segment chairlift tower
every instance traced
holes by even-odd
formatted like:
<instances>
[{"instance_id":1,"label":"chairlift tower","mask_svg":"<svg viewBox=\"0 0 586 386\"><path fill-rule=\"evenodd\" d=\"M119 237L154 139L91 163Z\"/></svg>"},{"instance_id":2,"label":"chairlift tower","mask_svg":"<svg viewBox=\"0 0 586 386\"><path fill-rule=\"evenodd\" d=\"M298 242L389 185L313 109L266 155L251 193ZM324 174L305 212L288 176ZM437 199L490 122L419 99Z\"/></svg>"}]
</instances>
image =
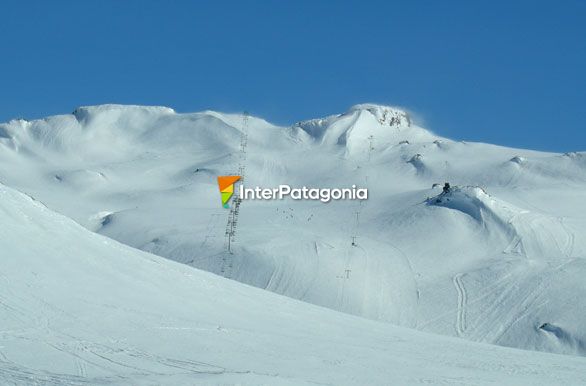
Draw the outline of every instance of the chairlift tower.
<instances>
[{"instance_id":1,"label":"chairlift tower","mask_svg":"<svg viewBox=\"0 0 586 386\"><path fill-rule=\"evenodd\" d=\"M221 273L226 277L230 277L233 264L233 258L230 256L234 253L232 248L237 232L237 228L239 217L240 207L242 199L239 195L239 189L235 189L232 205L228 214L228 218L225 233L225 250L222 256L222 262ZM241 185L245 181L247 151L249 114L245 111L242 117L242 123L239 147L239 154L236 175L240 176L240 181Z\"/></svg>"}]
</instances>

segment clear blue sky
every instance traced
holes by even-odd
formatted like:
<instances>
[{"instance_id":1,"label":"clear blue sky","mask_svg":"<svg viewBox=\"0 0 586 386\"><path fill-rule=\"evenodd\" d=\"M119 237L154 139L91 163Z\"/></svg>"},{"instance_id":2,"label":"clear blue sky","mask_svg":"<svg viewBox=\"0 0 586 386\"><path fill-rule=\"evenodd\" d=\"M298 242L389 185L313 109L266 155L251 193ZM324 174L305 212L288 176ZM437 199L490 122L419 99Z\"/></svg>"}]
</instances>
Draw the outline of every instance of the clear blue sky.
<instances>
[{"instance_id":1,"label":"clear blue sky","mask_svg":"<svg viewBox=\"0 0 586 386\"><path fill-rule=\"evenodd\" d=\"M167 105L181 112L211 109L226 111L246 110L280 124L344 111L354 103L371 102L404 106L420 114L429 128L448 137L555 151L586 150L586 1L353 1L107 1L23 1L9 0L0 2L0 122L16 117L35 118L72 111L78 105L109 103Z\"/></svg>"}]
</instances>

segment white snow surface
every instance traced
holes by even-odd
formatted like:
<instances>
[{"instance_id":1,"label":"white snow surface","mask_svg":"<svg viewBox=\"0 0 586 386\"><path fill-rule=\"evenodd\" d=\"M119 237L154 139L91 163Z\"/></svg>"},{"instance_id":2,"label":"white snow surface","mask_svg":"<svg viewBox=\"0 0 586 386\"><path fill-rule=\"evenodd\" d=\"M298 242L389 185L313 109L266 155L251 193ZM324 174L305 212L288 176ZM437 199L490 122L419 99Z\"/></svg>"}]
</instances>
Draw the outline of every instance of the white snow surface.
<instances>
[{"instance_id":1,"label":"white snow surface","mask_svg":"<svg viewBox=\"0 0 586 386\"><path fill-rule=\"evenodd\" d=\"M21 193L0 184L0 243L2 250L0 267L0 384L5 385L204 385L208 384L277 385L339 385L444 383L457 384L578 384L586 382L586 359L517 350L424 333L329 310L255 288L140 251L89 231Z\"/></svg>"},{"instance_id":2,"label":"white snow surface","mask_svg":"<svg viewBox=\"0 0 586 386\"><path fill-rule=\"evenodd\" d=\"M77 244L80 257L85 244L95 239L104 249L87 256L107 257L108 272L96 262L82 261L79 266L51 261L65 257L47 246L54 226L38 229L36 214L12 218L29 236L28 243L2 229L2 264L13 264L20 273L7 283L35 284L31 269L48 270L46 275L68 293L87 288L78 298L99 294L100 288L117 289L111 282L123 274L116 296L129 296L104 316L121 325L120 337L144 322L136 309L181 320L187 311L179 303L211 301L232 304L225 291L257 303L250 308L259 335L275 312L262 310L260 299L290 307L291 325L304 330L305 342L312 342L325 332L311 330L319 318L301 322L313 311L358 330L355 338L371 350L378 333L412 337L473 350L492 350L498 358L517 351L441 338L395 327L390 324L497 345L581 356L586 355L586 266L584 258L586 246L586 153L556 154L449 140L418 126L405 111L393 107L359 104L342 114L281 127L255 117L248 119L245 186L275 187L284 183L298 187L369 187L367 201L243 201L232 254L225 254L225 233L228 211L221 207L216 176L237 174L243 115L209 111L181 115L166 107L108 105L78 108L71 114L32 121L16 120L0 125L0 182L31 196L90 230L127 245L184 264L178 264L136 251L78 228L63 217L51 214L52 222L69 224L54 239ZM312 304L374 320L369 322L282 298L238 283L251 285ZM129 288L149 287L153 279L162 299L175 298L166 305ZM349 369L339 378L318 378L325 383L358 383L364 376ZM222 295L204 291L199 299L199 279L178 280L185 275L204 278ZM44 302L63 309L67 296L62 294ZM552 364L561 357L525 352L525 358L544 358ZM370 375L374 383L385 383L382 367ZM39 308L28 315L35 320L43 319L47 309ZM153 261L165 272L148 279ZM378 351L368 369L378 368L375 360L388 357ZM32 287L31 296L45 296L42 287ZM114 327L91 338L115 335ZM445 195L440 188L447 181L454 187ZM200 272L199 268L234 280L226 280ZM583 359L567 357L558 360L581 364ZM199 316L221 319L228 312ZM182 350L178 356L158 354L165 358L187 358ZM43 371L59 374L58 367L48 366ZM124 303L133 299L144 303L139 307ZM222 372L227 380L244 378ZM87 303L88 315L100 314ZM122 271L141 273L136 280ZM276 379L249 381L274 384ZM234 348L238 339L234 336L229 351ZM2 202L4 212L14 209ZM40 368L30 365L37 376ZM478 377L479 383L493 379ZM350 245L354 235L358 245Z\"/></svg>"}]
</instances>

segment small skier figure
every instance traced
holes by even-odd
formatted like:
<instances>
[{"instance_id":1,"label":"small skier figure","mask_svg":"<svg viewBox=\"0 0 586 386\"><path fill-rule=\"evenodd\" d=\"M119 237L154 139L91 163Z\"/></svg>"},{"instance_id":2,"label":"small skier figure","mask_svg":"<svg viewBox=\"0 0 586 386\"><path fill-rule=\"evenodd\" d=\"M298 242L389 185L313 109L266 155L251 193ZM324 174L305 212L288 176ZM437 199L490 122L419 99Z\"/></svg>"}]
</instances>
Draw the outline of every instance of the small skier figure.
<instances>
[{"instance_id":1,"label":"small skier figure","mask_svg":"<svg viewBox=\"0 0 586 386\"><path fill-rule=\"evenodd\" d=\"M446 182L443 188L443 193L446 194L444 193L449 193L451 189L450 184L447 182Z\"/></svg>"}]
</instances>

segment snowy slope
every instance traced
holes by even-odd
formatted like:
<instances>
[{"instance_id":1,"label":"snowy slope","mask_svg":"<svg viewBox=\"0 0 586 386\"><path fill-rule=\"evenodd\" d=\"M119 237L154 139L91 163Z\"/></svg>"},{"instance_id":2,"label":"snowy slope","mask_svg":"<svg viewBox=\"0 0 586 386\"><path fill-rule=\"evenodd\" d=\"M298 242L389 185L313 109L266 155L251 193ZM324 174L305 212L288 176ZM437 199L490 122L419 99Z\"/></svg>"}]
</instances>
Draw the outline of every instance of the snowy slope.
<instances>
[{"instance_id":1,"label":"snowy slope","mask_svg":"<svg viewBox=\"0 0 586 386\"><path fill-rule=\"evenodd\" d=\"M109 105L79 108L73 114L32 121L14 121L0 125L0 179L92 230L134 247L287 296L356 315L428 331L507 346L586 356L586 285L581 278L585 277L586 221L586 155L582 153L553 154L474 143L458 142L440 137L416 125L404 111L386 106L356 105L343 114L296 123L290 127L278 127L258 118L249 118L246 166L246 185L272 187L284 182L293 186L335 187L368 186L370 198L365 202L243 201L233 256L225 253L226 210L221 208L216 176L237 173L243 116L210 112L178 114L167 108ZM445 197L440 187L446 180L459 187ZM352 235L357 237L357 247L351 245Z\"/></svg>"},{"instance_id":2,"label":"snowy slope","mask_svg":"<svg viewBox=\"0 0 586 386\"><path fill-rule=\"evenodd\" d=\"M90 232L67 218L54 213L38 202L0 184L0 241L2 257L0 263L0 384L5 385L140 385L245 384L291 385L328 384L344 385L441 383L460 384L583 384L586 380L586 359L497 347L428 334L352 316L289 299L136 250Z\"/></svg>"}]
</instances>

